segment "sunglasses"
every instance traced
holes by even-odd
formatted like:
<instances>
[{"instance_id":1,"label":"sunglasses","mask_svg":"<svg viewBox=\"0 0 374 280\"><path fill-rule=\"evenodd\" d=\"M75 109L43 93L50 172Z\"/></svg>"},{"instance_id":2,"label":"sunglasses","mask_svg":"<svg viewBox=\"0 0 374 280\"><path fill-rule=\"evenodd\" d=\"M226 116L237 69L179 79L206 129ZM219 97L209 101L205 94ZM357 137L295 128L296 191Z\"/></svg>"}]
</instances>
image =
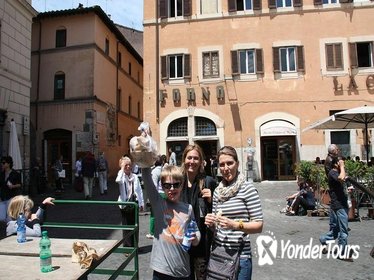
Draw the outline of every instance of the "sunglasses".
<instances>
[{"instance_id":1,"label":"sunglasses","mask_svg":"<svg viewBox=\"0 0 374 280\"><path fill-rule=\"evenodd\" d=\"M178 189L181 185L181 183L179 182L175 182L177 183L163 183L162 186L163 188L168 189L168 190L172 188L174 189Z\"/></svg>"},{"instance_id":2,"label":"sunglasses","mask_svg":"<svg viewBox=\"0 0 374 280\"><path fill-rule=\"evenodd\" d=\"M2 164L6 164L8 162L3 161Z\"/></svg>"}]
</instances>

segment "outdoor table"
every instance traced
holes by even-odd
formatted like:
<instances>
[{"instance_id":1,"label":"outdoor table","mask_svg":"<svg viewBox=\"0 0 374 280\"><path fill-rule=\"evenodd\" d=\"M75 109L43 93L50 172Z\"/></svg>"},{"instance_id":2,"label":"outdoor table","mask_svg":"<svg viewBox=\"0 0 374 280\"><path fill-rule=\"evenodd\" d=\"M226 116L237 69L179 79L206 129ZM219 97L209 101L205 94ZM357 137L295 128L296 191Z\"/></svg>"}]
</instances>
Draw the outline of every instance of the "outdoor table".
<instances>
[{"instance_id":1,"label":"outdoor table","mask_svg":"<svg viewBox=\"0 0 374 280\"><path fill-rule=\"evenodd\" d=\"M52 260L53 271L46 273L40 272L39 247L40 237L28 237L26 243L18 243L15 234L4 239L0 240L0 274L2 279L86 279L88 274L107 258L120 241L116 240L74 239L50 238L51 242ZM99 256L98 260L94 261L89 269L81 269L80 264L72 262L72 246L75 241L85 242L88 246L94 248Z\"/></svg>"}]
</instances>

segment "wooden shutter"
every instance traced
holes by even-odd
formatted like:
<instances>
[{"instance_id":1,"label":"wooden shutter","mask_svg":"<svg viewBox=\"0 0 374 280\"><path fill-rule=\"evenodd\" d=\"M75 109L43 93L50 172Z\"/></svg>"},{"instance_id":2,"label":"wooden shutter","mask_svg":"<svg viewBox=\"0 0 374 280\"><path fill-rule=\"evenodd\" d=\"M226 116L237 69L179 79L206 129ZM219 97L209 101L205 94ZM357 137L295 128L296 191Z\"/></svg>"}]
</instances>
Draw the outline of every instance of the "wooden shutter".
<instances>
[{"instance_id":1,"label":"wooden shutter","mask_svg":"<svg viewBox=\"0 0 374 280\"><path fill-rule=\"evenodd\" d=\"M232 50L231 53L231 62L232 74L233 76L241 74L239 73L238 56L238 51L236 50Z\"/></svg>"},{"instance_id":2,"label":"wooden shutter","mask_svg":"<svg viewBox=\"0 0 374 280\"><path fill-rule=\"evenodd\" d=\"M167 0L159 0L159 17L162 19L169 17L168 16L167 4Z\"/></svg>"},{"instance_id":3,"label":"wooden shutter","mask_svg":"<svg viewBox=\"0 0 374 280\"><path fill-rule=\"evenodd\" d=\"M323 5L323 0L314 0L314 5Z\"/></svg>"},{"instance_id":4,"label":"wooden shutter","mask_svg":"<svg viewBox=\"0 0 374 280\"><path fill-rule=\"evenodd\" d=\"M253 10L261 10L262 8L262 0L253 0Z\"/></svg>"},{"instance_id":5,"label":"wooden shutter","mask_svg":"<svg viewBox=\"0 0 374 280\"><path fill-rule=\"evenodd\" d=\"M334 44L334 49L335 67L337 69L343 69L343 61L342 48L342 44L340 43L338 44Z\"/></svg>"},{"instance_id":6,"label":"wooden shutter","mask_svg":"<svg viewBox=\"0 0 374 280\"><path fill-rule=\"evenodd\" d=\"M268 0L268 8L271 9L276 9L276 0Z\"/></svg>"},{"instance_id":7,"label":"wooden shutter","mask_svg":"<svg viewBox=\"0 0 374 280\"><path fill-rule=\"evenodd\" d=\"M351 68L358 68L358 64L357 51L357 47L356 43L349 43L349 52Z\"/></svg>"},{"instance_id":8,"label":"wooden shutter","mask_svg":"<svg viewBox=\"0 0 374 280\"><path fill-rule=\"evenodd\" d=\"M184 7L183 14L185 16L191 16L192 5L191 0L184 0L183 3Z\"/></svg>"},{"instance_id":9,"label":"wooden shutter","mask_svg":"<svg viewBox=\"0 0 374 280\"><path fill-rule=\"evenodd\" d=\"M236 12L237 10L236 0L228 0L228 11L231 12Z\"/></svg>"},{"instance_id":10,"label":"wooden shutter","mask_svg":"<svg viewBox=\"0 0 374 280\"><path fill-rule=\"evenodd\" d=\"M255 49L256 59L256 73L259 74L263 74L264 72L263 55L263 50L261 49Z\"/></svg>"},{"instance_id":11,"label":"wooden shutter","mask_svg":"<svg viewBox=\"0 0 374 280\"><path fill-rule=\"evenodd\" d=\"M334 69L334 48L333 44L327 44L325 45L326 53L326 64L327 70L331 70Z\"/></svg>"},{"instance_id":12,"label":"wooden shutter","mask_svg":"<svg viewBox=\"0 0 374 280\"><path fill-rule=\"evenodd\" d=\"M191 74L190 59L190 54L184 54L184 78L189 79L191 78Z\"/></svg>"},{"instance_id":13,"label":"wooden shutter","mask_svg":"<svg viewBox=\"0 0 374 280\"><path fill-rule=\"evenodd\" d=\"M303 46L298 46L296 47L297 53L297 71L300 72L305 72L305 66L304 55L304 51Z\"/></svg>"},{"instance_id":14,"label":"wooden shutter","mask_svg":"<svg viewBox=\"0 0 374 280\"><path fill-rule=\"evenodd\" d=\"M303 5L303 0L293 0L293 6L296 7L302 7Z\"/></svg>"},{"instance_id":15,"label":"wooden shutter","mask_svg":"<svg viewBox=\"0 0 374 280\"><path fill-rule=\"evenodd\" d=\"M280 66L279 51L279 47L273 47L273 70L275 73L280 72Z\"/></svg>"},{"instance_id":16,"label":"wooden shutter","mask_svg":"<svg viewBox=\"0 0 374 280\"><path fill-rule=\"evenodd\" d=\"M161 80L166 80L170 77L168 77L167 64L167 56L161 56Z\"/></svg>"}]
</instances>

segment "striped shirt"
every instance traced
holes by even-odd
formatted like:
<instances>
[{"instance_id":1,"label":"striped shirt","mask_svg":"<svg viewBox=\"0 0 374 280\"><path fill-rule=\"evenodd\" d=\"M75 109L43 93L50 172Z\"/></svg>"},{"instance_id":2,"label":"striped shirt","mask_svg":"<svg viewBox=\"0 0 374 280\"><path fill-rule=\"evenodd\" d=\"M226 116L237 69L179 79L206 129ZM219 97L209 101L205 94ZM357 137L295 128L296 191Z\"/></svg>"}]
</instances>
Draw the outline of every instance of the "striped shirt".
<instances>
[{"instance_id":1,"label":"striped shirt","mask_svg":"<svg viewBox=\"0 0 374 280\"><path fill-rule=\"evenodd\" d=\"M256 221L263 221L263 216L260 199L256 188L249 182L245 182L241 187L240 185L237 195L228 199L227 201L222 202L218 201L218 195L217 191L214 192L213 201L213 213L217 214L219 210L223 211L221 215L236 221L242 220L243 222ZM241 244L241 239L245 242L241 257L251 257L251 246L249 234L243 232L238 230L226 229L220 228L219 225L214 240L217 245L232 248L239 248Z\"/></svg>"}]
</instances>

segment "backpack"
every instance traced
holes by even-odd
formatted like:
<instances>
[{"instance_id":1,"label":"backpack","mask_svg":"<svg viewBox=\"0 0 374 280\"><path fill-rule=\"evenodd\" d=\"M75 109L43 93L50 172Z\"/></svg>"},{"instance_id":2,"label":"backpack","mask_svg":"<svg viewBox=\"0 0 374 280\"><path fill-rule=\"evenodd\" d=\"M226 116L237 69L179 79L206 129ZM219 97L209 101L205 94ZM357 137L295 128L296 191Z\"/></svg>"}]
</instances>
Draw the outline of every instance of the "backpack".
<instances>
[{"instance_id":1,"label":"backpack","mask_svg":"<svg viewBox=\"0 0 374 280\"><path fill-rule=\"evenodd\" d=\"M99 171L107 170L106 169L106 163L104 158L102 157L100 157L99 160Z\"/></svg>"}]
</instances>

